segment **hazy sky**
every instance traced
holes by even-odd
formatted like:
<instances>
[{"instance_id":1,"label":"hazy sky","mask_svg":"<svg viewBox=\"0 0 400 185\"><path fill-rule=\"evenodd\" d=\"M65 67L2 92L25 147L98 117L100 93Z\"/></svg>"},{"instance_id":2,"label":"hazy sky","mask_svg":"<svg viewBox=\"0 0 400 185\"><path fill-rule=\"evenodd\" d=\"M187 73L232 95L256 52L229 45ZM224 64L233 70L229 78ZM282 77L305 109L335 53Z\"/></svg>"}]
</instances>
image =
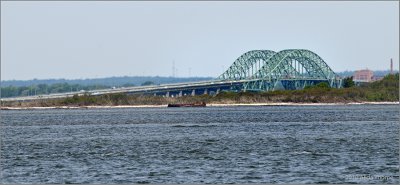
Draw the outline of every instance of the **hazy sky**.
<instances>
[{"instance_id":1,"label":"hazy sky","mask_svg":"<svg viewBox=\"0 0 400 185\"><path fill-rule=\"evenodd\" d=\"M390 57L395 61L395 69L398 69L399 53L399 2L29 2L28 2L2 2L1 3L1 80L22 79L66 78L71 79L116 76L136 76L147 75L172 76L172 62L175 61L178 77L189 76L217 76L230 66L236 58L246 51L257 49L268 49L276 51L285 49L302 48L312 50L324 59L334 71L352 70L366 68L377 70L389 69Z\"/></svg>"}]
</instances>

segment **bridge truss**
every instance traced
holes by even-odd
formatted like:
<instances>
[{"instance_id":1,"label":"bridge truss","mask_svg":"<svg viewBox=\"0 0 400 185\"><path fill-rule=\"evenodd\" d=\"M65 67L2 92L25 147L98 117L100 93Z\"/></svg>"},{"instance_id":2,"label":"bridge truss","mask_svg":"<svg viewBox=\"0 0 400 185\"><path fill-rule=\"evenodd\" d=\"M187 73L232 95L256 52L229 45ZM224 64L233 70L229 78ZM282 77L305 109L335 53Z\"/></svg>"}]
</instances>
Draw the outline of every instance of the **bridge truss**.
<instances>
[{"instance_id":1,"label":"bridge truss","mask_svg":"<svg viewBox=\"0 0 400 185\"><path fill-rule=\"evenodd\" d=\"M223 81L235 81L239 80L243 82L240 86L232 87L232 90L245 91L269 91L279 89L291 90L298 89L303 89L305 86L317 84L321 82L326 82L332 87L337 88L341 88L341 80L323 60L323 59L311 51L303 49L289 49L276 52L269 50L253 50L245 53L235 60L233 64L222 74L216 79Z\"/></svg>"}]
</instances>

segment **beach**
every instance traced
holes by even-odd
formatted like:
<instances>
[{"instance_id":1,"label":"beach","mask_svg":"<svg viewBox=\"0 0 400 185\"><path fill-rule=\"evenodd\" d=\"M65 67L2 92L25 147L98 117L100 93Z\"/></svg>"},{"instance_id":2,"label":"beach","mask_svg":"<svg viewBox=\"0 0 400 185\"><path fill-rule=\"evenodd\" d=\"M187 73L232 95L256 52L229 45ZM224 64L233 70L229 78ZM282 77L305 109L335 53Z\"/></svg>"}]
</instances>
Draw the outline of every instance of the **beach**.
<instances>
[{"instance_id":1,"label":"beach","mask_svg":"<svg viewBox=\"0 0 400 185\"><path fill-rule=\"evenodd\" d=\"M337 103L305 103L285 102L270 102L266 103L228 103L224 104L220 103L212 103L205 105L208 107L219 107L242 106L318 106L333 105L331 106L338 105L395 105L400 103L398 102L359 102ZM96 106L59 106L37 107L12 107L2 106L0 110L18 110L41 109L102 109L107 108L105 109L114 108L150 108L167 107L167 104L163 105L120 105L110 106L106 105Z\"/></svg>"}]
</instances>

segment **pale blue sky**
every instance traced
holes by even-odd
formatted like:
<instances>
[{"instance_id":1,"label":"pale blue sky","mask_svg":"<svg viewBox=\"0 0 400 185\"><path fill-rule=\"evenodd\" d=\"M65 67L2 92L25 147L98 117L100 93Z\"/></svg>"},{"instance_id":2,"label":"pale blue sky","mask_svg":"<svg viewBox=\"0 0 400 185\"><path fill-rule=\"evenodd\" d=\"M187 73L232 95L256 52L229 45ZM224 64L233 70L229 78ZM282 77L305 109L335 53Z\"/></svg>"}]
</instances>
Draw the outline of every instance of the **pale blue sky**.
<instances>
[{"instance_id":1,"label":"pale blue sky","mask_svg":"<svg viewBox=\"0 0 400 185\"><path fill-rule=\"evenodd\" d=\"M336 71L352 70L366 68L377 70L389 69L389 62L392 57L398 70L399 52L399 2L29 2L28 2L2 2L1 7L1 80L22 79L66 78L71 79L116 76L134 76L149 75L172 76L172 62L175 61L178 77L189 76L189 67L193 76L219 76L238 56L247 51L257 49L268 49L276 51L285 49L300 48L312 50L319 55Z\"/></svg>"}]
</instances>

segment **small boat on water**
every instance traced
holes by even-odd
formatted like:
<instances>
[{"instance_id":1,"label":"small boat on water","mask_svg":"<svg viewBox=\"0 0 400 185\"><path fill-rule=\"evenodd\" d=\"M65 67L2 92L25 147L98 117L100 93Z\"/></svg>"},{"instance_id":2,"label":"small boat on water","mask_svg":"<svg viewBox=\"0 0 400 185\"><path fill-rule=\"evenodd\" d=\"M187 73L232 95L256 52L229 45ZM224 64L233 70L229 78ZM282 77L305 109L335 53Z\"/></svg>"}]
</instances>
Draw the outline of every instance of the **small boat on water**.
<instances>
[{"instance_id":1,"label":"small boat on water","mask_svg":"<svg viewBox=\"0 0 400 185\"><path fill-rule=\"evenodd\" d=\"M200 103L183 104L168 104L168 107L206 107L206 103L204 102L202 102Z\"/></svg>"}]
</instances>

